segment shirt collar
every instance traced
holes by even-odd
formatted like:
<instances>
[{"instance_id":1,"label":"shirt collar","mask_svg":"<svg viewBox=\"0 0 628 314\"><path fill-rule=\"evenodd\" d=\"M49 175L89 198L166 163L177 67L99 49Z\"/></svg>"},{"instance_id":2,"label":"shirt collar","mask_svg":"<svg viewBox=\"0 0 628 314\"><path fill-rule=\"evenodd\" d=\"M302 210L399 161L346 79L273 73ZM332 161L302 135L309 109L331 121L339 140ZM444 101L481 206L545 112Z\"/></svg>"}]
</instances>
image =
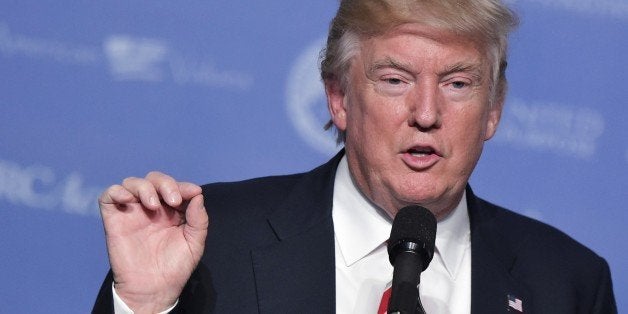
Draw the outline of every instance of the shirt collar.
<instances>
[{"instance_id":1,"label":"shirt collar","mask_svg":"<svg viewBox=\"0 0 628 314\"><path fill-rule=\"evenodd\" d=\"M340 247L343 257L346 266L350 266L364 257L380 246L384 245L390 234L392 222L386 213L373 204L358 190L351 177L347 163L346 156L343 156L338 166L335 178L333 197L332 215L333 219L335 236Z\"/></svg>"},{"instance_id":2,"label":"shirt collar","mask_svg":"<svg viewBox=\"0 0 628 314\"><path fill-rule=\"evenodd\" d=\"M386 213L368 200L358 189L352 179L345 156L343 156L338 166L335 178L333 198L333 207L332 212L335 236L346 266L350 266L380 247L386 245L392 225L392 221ZM451 277L456 278L465 250L470 244L470 231L465 192L458 206L446 217L438 222L437 226L435 259L440 257Z\"/></svg>"},{"instance_id":3,"label":"shirt collar","mask_svg":"<svg viewBox=\"0 0 628 314\"><path fill-rule=\"evenodd\" d=\"M465 252L470 246L470 228L467 204L466 199L466 191L465 191L460 202L454 210L449 215L437 222L437 232L435 242L437 254L441 259L450 276L455 279L461 266Z\"/></svg>"}]
</instances>

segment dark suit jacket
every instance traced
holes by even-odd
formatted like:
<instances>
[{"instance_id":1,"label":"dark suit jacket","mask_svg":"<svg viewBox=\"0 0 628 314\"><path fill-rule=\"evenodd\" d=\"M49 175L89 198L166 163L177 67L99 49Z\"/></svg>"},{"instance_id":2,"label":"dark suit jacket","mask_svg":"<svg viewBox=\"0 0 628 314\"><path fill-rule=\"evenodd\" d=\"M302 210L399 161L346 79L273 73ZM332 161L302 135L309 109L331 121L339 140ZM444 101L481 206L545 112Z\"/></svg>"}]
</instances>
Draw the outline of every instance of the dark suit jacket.
<instances>
[{"instance_id":1,"label":"dark suit jacket","mask_svg":"<svg viewBox=\"0 0 628 314\"><path fill-rule=\"evenodd\" d=\"M175 311L181 313L335 313L335 268L333 223L331 213L334 177L342 152L329 162L307 173L284 176L260 178L241 182L209 184L202 188L210 218L210 227L205 253L200 264L186 286ZM608 265L602 258L556 229L489 203L478 198L468 188L467 193L471 230L472 262L472 314L509 312L508 295L522 300L524 313L616 313L616 309ZM112 312L111 277L109 273L102 287L94 308L96 313L108 313Z\"/></svg>"}]
</instances>

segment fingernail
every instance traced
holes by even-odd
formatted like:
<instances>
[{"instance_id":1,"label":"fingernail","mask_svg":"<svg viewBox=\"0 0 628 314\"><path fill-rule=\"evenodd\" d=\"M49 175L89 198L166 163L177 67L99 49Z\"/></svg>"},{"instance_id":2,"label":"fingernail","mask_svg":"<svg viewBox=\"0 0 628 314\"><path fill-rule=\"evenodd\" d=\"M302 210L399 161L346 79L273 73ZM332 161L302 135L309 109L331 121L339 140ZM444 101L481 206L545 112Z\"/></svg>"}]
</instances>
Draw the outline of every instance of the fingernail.
<instances>
[{"instance_id":1,"label":"fingernail","mask_svg":"<svg viewBox=\"0 0 628 314\"><path fill-rule=\"evenodd\" d=\"M169 197L171 204L173 204L177 203L177 197L178 197L177 193L173 192L171 193L170 193Z\"/></svg>"},{"instance_id":2,"label":"fingernail","mask_svg":"<svg viewBox=\"0 0 628 314\"><path fill-rule=\"evenodd\" d=\"M158 203L155 196L151 196L149 199L149 204L155 206L159 205L158 204Z\"/></svg>"}]
</instances>

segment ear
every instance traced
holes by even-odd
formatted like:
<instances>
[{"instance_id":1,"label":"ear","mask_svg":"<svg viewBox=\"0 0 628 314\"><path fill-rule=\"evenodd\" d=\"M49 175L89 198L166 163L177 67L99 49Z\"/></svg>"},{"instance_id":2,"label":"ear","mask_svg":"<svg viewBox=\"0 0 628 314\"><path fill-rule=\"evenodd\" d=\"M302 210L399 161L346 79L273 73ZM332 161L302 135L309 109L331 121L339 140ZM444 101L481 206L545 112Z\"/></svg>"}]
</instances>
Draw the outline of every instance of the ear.
<instances>
[{"instance_id":1,"label":"ear","mask_svg":"<svg viewBox=\"0 0 628 314\"><path fill-rule=\"evenodd\" d=\"M331 118L331 120L337 129L341 131L345 131L347 123L346 100L345 93L341 86L340 82L336 79L325 80L325 89L327 100L328 108Z\"/></svg>"},{"instance_id":2,"label":"ear","mask_svg":"<svg viewBox=\"0 0 628 314\"><path fill-rule=\"evenodd\" d=\"M496 101L490 107L488 113L486 129L484 140L486 141L492 138L496 132L500 121L503 108L504 104L504 97L497 97Z\"/></svg>"}]
</instances>

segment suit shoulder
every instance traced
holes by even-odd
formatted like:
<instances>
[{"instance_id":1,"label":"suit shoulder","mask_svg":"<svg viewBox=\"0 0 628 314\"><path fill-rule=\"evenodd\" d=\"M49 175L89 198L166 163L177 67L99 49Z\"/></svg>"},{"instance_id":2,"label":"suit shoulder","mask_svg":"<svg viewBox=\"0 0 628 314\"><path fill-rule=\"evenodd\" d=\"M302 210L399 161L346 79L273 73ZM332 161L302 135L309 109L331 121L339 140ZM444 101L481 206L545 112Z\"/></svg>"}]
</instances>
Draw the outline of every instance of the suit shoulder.
<instances>
[{"instance_id":1,"label":"suit shoulder","mask_svg":"<svg viewBox=\"0 0 628 314\"><path fill-rule=\"evenodd\" d=\"M610 270L607 262L597 254L562 231L543 222L527 217L478 198L475 209L469 213L475 218L476 225L472 227L472 242L474 229L479 234L485 257L492 254L500 258L512 276L522 282L532 294L538 308L549 313L616 313Z\"/></svg>"},{"instance_id":2,"label":"suit shoulder","mask_svg":"<svg viewBox=\"0 0 628 314\"><path fill-rule=\"evenodd\" d=\"M551 256L566 258L576 258L595 263L605 262L599 255L564 232L555 227L548 224L512 211L503 207L493 204L482 199L479 199L482 208L486 209L492 216L499 234L505 238L508 242L515 244L515 250L533 250Z\"/></svg>"},{"instance_id":3,"label":"suit shoulder","mask_svg":"<svg viewBox=\"0 0 628 314\"><path fill-rule=\"evenodd\" d=\"M212 196L219 196L223 194L243 194L261 191L272 192L276 192L284 190L289 190L291 186L306 174L304 173L297 173L297 174L270 176L254 178L240 181L208 183L202 186L203 192L205 195ZM258 197L264 195L255 195Z\"/></svg>"},{"instance_id":4,"label":"suit shoulder","mask_svg":"<svg viewBox=\"0 0 628 314\"><path fill-rule=\"evenodd\" d=\"M215 207L221 210L240 210L252 207L264 210L269 210L281 204L292 195L300 198L293 201L292 206L298 206L298 202L314 202L322 196L330 193L329 189L333 186L333 179L337 165L344 152L340 152L328 162L306 172L284 175L260 177L236 182L222 182L207 184L202 186L206 206Z\"/></svg>"},{"instance_id":5,"label":"suit shoulder","mask_svg":"<svg viewBox=\"0 0 628 314\"><path fill-rule=\"evenodd\" d=\"M216 210L224 208L228 209L253 207L260 208L267 208L267 205L277 204L282 198L289 194L294 185L305 175L305 173L287 175L262 177L249 179L241 181L227 182L219 182L202 185L202 189L206 205Z\"/></svg>"}]
</instances>

